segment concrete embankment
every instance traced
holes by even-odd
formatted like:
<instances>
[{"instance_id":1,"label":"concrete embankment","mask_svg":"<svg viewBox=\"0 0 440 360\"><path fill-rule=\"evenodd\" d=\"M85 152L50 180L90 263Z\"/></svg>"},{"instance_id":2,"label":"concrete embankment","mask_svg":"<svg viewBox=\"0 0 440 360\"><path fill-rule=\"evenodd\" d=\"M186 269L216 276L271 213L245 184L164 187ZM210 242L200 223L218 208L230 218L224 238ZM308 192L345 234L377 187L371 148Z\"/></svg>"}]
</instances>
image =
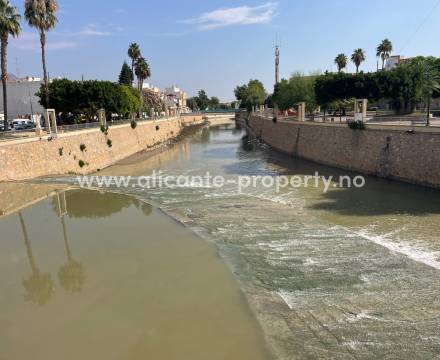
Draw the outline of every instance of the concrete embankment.
<instances>
[{"instance_id":1,"label":"concrete embankment","mask_svg":"<svg viewBox=\"0 0 440 360\"><path fill-rule=\"evenodd\" d=\"M275 123L271 119L253 115L249 116L246 122L243 114L237 114L237 123L248 130L249 134L260 139L275 149L288 154L323 164L344 169L436 188L440 188L440 129L436 128L392 126L382 125L367 125L365 130L351 130L344 124L328 124L282 120Z\"/></svg>"},{"instance_id":2,"label":"concrete embankment","mask_svg":"<svg viewBox=\"0 0 440 360\"><path fill-rule=\"evenodd\" d=\"M136 128L132 129L129 123L110 127L107 136L98 129L92 129L61 134L57 138L51 139L46 136L39 138L34 138L0 143L0 181L11 181L31 179L48 175L77 174L87 174L104 168L118 161L143 150L155 148L178 136L184 127L203 123L203 115L190 115L160 120L139 122Z\"/></svg>"}]
</instances>

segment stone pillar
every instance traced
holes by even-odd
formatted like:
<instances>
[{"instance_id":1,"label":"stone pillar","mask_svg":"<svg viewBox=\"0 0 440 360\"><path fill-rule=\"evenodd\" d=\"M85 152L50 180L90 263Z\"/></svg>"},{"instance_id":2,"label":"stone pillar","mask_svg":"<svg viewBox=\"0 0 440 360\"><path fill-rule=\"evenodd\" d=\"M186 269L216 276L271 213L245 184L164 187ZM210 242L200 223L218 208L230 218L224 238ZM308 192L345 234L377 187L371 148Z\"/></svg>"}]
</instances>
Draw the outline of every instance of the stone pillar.
<instances>
[{"instance_id":1,"label":"stone pillar","mask_svg":"<svg viewBox=\"0 0 440 360\"><path fill-rule=\"evenodd\" d=\"M102 125L105 129L107 127L107 123L106 118L105 109L99 109L98 113L98 117L101 127Z\"/></svg>"},{"instance_id":2,"label":"stone pillar","mask_svg":"<svg viewBox=\"0 0 440 360\"><path fill-rule=\"evenodd\" d=\"M38 119L36 123L36 126L35 131L37 136L41 136L43 135L43 131L41 127L40 119Z\"/></svg>"},{"instance_id":3,"label":"stone pillar","mask_svg":"<svg viewBox=\"0 0 440 360\"><path fill-rule=\"evenodd\" d=\"M46 126L48 134L49 134L53 137L57 137L57 126L55 110L53 109L47 109L44 114L45 118Z\"/></svg>"},{"instance_id":4,"label":"stone pillar","mask_svg":"<svg viewBox=\"0 0 440 360\"><path fill-rule=\"evenodd\" d=\"M365 122L367 118L367 112L368 100L366 99L357 99L356 101L355 99L354 110L354 120L356 121L360 121Z\"/></svg>"},{"instance_id":5,"label":"stone pillar","mask_svg":"<svg viewBox=\"0 0 440 360\"><path fill-rule=\"evenodd\" d=\"M298 106L298 121L303 122L305 121L305 102L301 102L297 104Z\"/></svg>"}]
</instances>

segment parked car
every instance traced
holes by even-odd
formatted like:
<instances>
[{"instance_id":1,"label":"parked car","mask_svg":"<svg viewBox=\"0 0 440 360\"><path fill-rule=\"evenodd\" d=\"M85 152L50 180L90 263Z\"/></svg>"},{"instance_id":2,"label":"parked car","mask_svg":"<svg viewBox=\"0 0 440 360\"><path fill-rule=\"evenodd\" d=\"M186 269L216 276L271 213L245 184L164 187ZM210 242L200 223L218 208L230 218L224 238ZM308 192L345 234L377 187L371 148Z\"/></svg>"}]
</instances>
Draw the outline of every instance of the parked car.
<instances>
[{"instance_id":1,"label":"parked car","mask_svg":"<svg viewBox=\"0 0 440 360\"><path fill-rule=\"evenodd\" d=\"M4 122L1 122L0 125L0 131L4 131L5 127L4 126ZM9 124L8 125L8 126L6 130L8 131L12 129L11 128Z\"/></svg>"},{"instance_id":2,"label":"parked car","mask_svg":"<svg viewBox=\"0 0 440 360\"><path fill-rule=\"evenodd\" d=\"M25 130L28 129L32 129L34 128L34 124L31 120L25 119L14 119L12 122L14 130L19 131Z\"/></svg>"}]
</instances>

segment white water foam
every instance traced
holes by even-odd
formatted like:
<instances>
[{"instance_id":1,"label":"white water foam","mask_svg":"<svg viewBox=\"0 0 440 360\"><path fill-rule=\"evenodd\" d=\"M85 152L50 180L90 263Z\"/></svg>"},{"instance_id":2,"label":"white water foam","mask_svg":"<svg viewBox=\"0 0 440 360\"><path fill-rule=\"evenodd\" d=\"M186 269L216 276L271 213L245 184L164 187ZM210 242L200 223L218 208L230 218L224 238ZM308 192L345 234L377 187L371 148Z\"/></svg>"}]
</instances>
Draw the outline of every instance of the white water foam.
<instances>
[{"instance_id":1,"label":"white water foam","mask_svg":"<svg viewBox=\"0 0 440 360\"><path fill-rule=\"evenodd\" d=\"M362 230L358 231L354 231L347 229L352 235L361 237L382 246L386 248L392 252L404 255L410 259L417 262L422 263L435 269L440 270L440 252L431 251L403 242L395 242L389 238L395 233L390 233L379 235L374 235L369 233L367 229Z\"/></svg>"}]
</instances>

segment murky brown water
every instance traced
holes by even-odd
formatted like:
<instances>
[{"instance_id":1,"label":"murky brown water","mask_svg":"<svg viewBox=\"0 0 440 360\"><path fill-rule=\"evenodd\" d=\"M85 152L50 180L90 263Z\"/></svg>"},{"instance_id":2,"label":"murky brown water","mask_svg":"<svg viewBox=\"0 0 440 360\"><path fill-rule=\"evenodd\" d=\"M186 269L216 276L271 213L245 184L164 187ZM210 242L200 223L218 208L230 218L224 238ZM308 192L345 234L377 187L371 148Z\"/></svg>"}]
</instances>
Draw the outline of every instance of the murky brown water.
<instances>
[{"instance_id":1,"label":"murky brown water","mask_svg":"<svg viewBox=\"0 0 440 360\"><path fill-rule=\"evenodd\" d=\"M0 360L117 359L268 359L263 338L243 296L231 274L217 254L214 247L150 205L131 196L83 190L74 190L59 193L30 207L0 218ZM16 184L15 190L18 195L20 187Z\"/></svg>"}]
</instances>

